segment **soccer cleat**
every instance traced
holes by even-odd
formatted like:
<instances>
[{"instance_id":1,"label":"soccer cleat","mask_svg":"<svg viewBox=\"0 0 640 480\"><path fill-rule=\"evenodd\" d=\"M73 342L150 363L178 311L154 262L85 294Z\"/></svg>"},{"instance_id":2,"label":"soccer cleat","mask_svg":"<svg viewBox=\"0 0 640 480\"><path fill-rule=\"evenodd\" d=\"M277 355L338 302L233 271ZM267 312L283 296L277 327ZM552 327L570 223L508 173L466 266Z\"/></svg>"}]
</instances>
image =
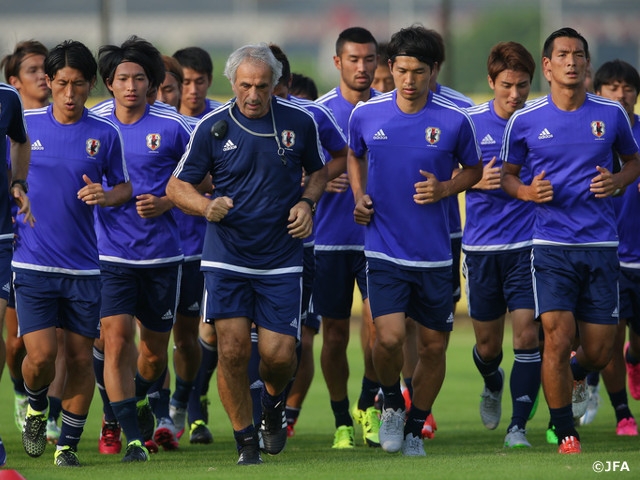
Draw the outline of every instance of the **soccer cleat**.
<instances>
[{"instance_id":1,"label":"soccer cleat","mask_svg":"<svg viewBox=\"0 0 640 480\"><path fill-rule=\"evenodd\" d=\"M190 443L195 444L209 444L213 443L213 437L207 426L203 420L198 420L191 424L190 431Z\"/></svg>"},{"instance_id":2,"label":"soccer cleat","mask_svg":"<svg viewBox=\"0 0 640 480\"><path fill-rule=\"evenodd\" d=\"M284 401L280 401L273 409L267 409L263 407L260 429L263 445L263 451L271 455L275 455L281 452L285 448L287 437L287 424L285 410L285 405Z\"/></svg>"},{"instance_id":3,"label":"soccer cleat","mask_svg":"<svg viewBox=\"0 0 640 480\"><path fill-rule=\"evenodd\" d=\"M627 342L624 347L625 361L628 383L629 391L632 397L636 400L640 400L640 363L635 365L628 362L626 357L629 347L629 343Z\"/></svg>"},{"instance_id":4,"label":"soccer cleat","mask_svg":"<svg viewBox=\"0 0 640 480\"><path fill-rule=\"evenodd\" d=\"M511 448L528 448L532 446L528 441L526 437L526 430L518 427L517 425L513 425L508 431L505 437L504 443L504 447Z\"/></svg>"},{"instance_id":5,"label":"soccer cleat","mask_svg":"<svg viewBox=\"0 0 640 480\"><path fill-rule=\"evenodd\" d=\"M106 422L103 417L102 427L99 439L99 453L104 454L119 454L122 448L121 433L121 428L117 420Z\"/></svg>"},{"instance_id":6,"label":"soccer cleat","mask_svg":"<svg viewBox=\"0 0 640 480\"><path fill-rule=\"evenodd\" d=\"M481 394L480 411L481 420L486 428L492 430L497 428L499 424L501 416L501 400L504 389L504 372L502 368L499 368L498 371L502 378L502 386L500 390L496 392L492 392L485 386Z\"/></svg>"},{"instance_id":7,"label":"soccer cleat","mask_svg":"<svg viewBox=\"0 0 640 480\"><path fill-rule=\"evenodd\" d=\"M355 447L355 437L354 426L349 426L343 425L339 426L334 434L334 439L332 447L334 449L351 449Z\"/></svg>"},{"instance_id":8,"label":"soccer cleat","mask_svg":"<svg viewBox=\"0 0 640 480\"><path fill-rule=\"evenodd\" d=\"M291 420L287 419L287 437L290 438L294 436L295 436L295 432L294 428L296 423L297 423L297 419L293 420Z\"/></svg>"},{"instance_id":9,"label":"soccer cleat","mask_svg":"<svg viewBox=\"0 0 640 480\"><path fill-rule=\"evenodd\" d=\"M0 467L4 466L6 464L7 456L5 447L1 438L0 439Z\"/></svg>"},{"instance_id":10,"label":"soccer cleat","mask_svg":"<svg viewBox=\"0 0 640 480\"><path fill-rule=\"evenodd\" d=\"M186 420L187 412L186 408L182 408L170 405L169 409L170 417L175 427L176 435L177 439L180 439L184 433L185 429Z\"/></svg>"},{"instance_id":11,"label":"soccer cleat","mask_svg":"<svg viewBox=\"0 0 640 480\"><path fill-rule=\"evenodd\" d=\"M153 439L149 439L151 440L147 440L143 443L149 453L150 454L154 454L158 453L159 449L158 445L156 443Z\"/></svg>"},{"instance_id":12,"label":"soccer cleat","mask_svg":"<svg viewBox=\"0 0 640 480\"><path fill-rule=\"evenodd\" d=\"M154 433L154 441L166 451L178 449L179 445L175 432L175 427L171 419L166 417L161 417L158 422L158 425Z\"/></svg>"},{"instance_id":13,"label":"soccer cleat","mask_svg":"<svg viewBox=\"0 0 640 480\"><path fill-rule=\"evenodd\" d=\"M373 447L379 447L380 445L379 437L380 419L381 412L373 406L369 407L364 411L359 409L356 403L351 414L356 422L362 426L363 438L364 444Z\"/></svg>"},{"instance_id":14,"label":"soccer cleat","mask_svg":"<svg viewBox=\"0 0 640 480\"><path fill-rule=\"evenodd\" d=\"M27 454L32 457L39 457L44 453L47 443L46 437L47 419L47 412L39 412L35 411L29 406L28 408L24 426L22 433L22 444Z\"/></svg>"},{"instance_id":15,"label":"soccer cleat","mask_svg":"<svg viewBox=\"0 0 640 480\"><path fill-rule=\"evenodd\" d=\"M574 436L566 436L560 443L558 449L558 453L563 454L577 454L581 453L581 445L579 440Z\"/></svg>"},{"instance_id":16,"label":"soccer cleat","mask_svg":"<svg viewBox=\"0 0 640 480\"><path fill-rule=\"evenodd\" d=\"M401 451L403 456L426 456L423 440L421 437L416 437L410 433L406 435L406 436L403 442Z\"/></svg>"},{"instance_id":17,"label":"soccer cleat","mask_svg":"<svg viewBox=\"0 0 640 480\"><path fill-rule=\"evenodd\" d=\"M558 445L558 439L557 435L555 431L555 427L551 426L553 427L549 427L546 431L546 440L548 444L557 445Z\"/></svg>"},{"instance_id":18,"label":"soccer cleat","mask_svg":"<svg viewBox=\"0 0 640 480\"><path fill-rule=\"evenodd\" d=\"M437 430L437 425L432 413L430 413L427 417L423 426L422 433L422 438L433 439Z\"/></svg>"},{"instance_id":19,"label":"soccer cleat","mask_svg":"<svg viewBox=\"0 0 640 480\"><path fill-rule=\"evenodd\" d=\"M383 450L390 453L394 453L400 451L404 442L404 430L405 412L401 409L394 410L389 407L382 412L379 434L380 444Z\"/></svg>"},{"instance_id":20,"label":"soccer cleat","mask_svg":"<svg viewBox=\"0 0 640 480\"><path fill-rule=\"evenodd\" d=\"M405 411L409 411L411 407L411 395L409 391L409 389L405 388L401 391L404 399L405 405Z\"/></svg>"},{"instance_id":21,"label":"soccer cleat","mask_svg":"<svg viewBox=\"0 0 640 480\"><path fill-rule=\"evenodd\" d=\"M27 414L28 402L28 397L19 393L15 393L14 406L14 418L16 426L21 433L23 431L25 418Z\"/></svg>"},{"instance_id":22,"label":"soccer cleat","mask_svg":"<svg viewBox=\"0 0 640 480\"><path fill-rule=\"evenodd\" d=\"M140 433L145 442L152 439L155 428L155 418L147 397L144 398L136 403L137 415L137 422Z\"/></svg>"},{"instance_id":23,"label":"soccer cleat","mask_svg":"<svg viewBox=\"0 0 640 480\"><path fill-rule=\"evenodd\" d=\"M62 467L77 467L81 466L78 458L76 453L71 446L66 445L56 450L54 456L54 465Z\"/></svg>"},{"instance_id":24,"label":"soccer cleat","mask_svg":"<svg viewBox=\"0 0 640 480\"><path fill-rule=\"evenodd\" d=\"M586 382L586 378L579 381L575 380L573 381L572 402L572 410L574 418L579 418L583 416L586 412L588 404L588 394Z\"/></svg>"},{"instance_id":25,"label":"soccer cleat","mask_svg":"<svg viewBox=\"0 0 640 480\"><path fill-rule=\"evenodd\" d=\"M259 436L258 432L254 431L250 434L242 437L236 435L236 445L238 450L239 456L237 463L239 465L246 466L262 464L263 462L261 457Z\"/></svg>"},{"instance_id":26,"label":"soccer cleat","mask_svg":"<svg viewBox=\"0 0 640 480\"><path fill-rule=\"evenodd\" d=\"M138 439L133 441L129 442L126 448L125 454L121 461L124 463L137 462L145 462L150 459L148 450Z\"/></svg>"},{"instance_id":27,"label":"soccer cleat","mask_svg":"<svg viewBox=\"0 0 640 480\"><path fill-rule=\"evenodd\" d=\"M599 407L600 402L599 389L599 384L594 386L590 385L587 385L587 393L588 397L587 402L587 407L584 415L580 419L580 425L586 425L592 423L595 417Z\"/></svg>"},{"instance_id":28,"label":"soccer cleat","mask_svg":"<svg viewBox=\"0 0 640 480\"><path fill-rule=\"evenodd\" d=\"M630 418L625 418L619 421L616 428L616 434L619 436L638 436L638 429L636 421L633 417L628 417Z\"/></svg>"},{"instance_id":29,"label":"soccer cleat","mask_svg":"<svg viewBox=\"0 0 640 480\"><path fill-rule=\"evenodd\" d=\"M203 418L205 424L208 424L209 417L208 408L210 402L207 396L205 395L204 395L200 397L200 405L201 411Z\"/></svg>"},{"instance_id":30,"label":"soccer cleat","mask_svg":"<svg viewBox=\"0 0 640 480\"><path fill-rule=\"evenodd\" d=\"M61 430L54 419L51 418L47 420L46 437L47 443L53 445L57 444L60 436Z\"/></svg>"}]
</instances>

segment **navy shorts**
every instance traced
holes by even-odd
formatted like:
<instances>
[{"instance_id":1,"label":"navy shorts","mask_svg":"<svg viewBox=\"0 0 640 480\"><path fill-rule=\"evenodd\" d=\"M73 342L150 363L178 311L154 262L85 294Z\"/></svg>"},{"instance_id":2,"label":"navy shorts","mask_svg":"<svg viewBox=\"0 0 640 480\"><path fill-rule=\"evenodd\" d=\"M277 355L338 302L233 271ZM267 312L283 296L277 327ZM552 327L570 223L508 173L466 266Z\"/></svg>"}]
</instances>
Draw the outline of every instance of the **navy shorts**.
<instances>
[{"instance_id":1,"label":"navy shorts","mask_svg":"<svg viewBox=\"0 0 640 480\"><path fill-rule=\"evenodd\" d=\"M534 298L532 284L530 252L531 248L495 253L466 252L463 263L463 272L466 279L466 289L469 317L479 321L489 321L497 319L508 311L523 309L534 309Z\"/></svg>"},{"instance_id":2,"label":"navy shorts","mask_svg":"<svg viewBox=\"0 0 640 480\"><path fill-rule=\"evenodd\" d=\"M536 318L542 313L555 310L572 311L576 320L599 324L617 324L619 317L619 299L618 286L620 271L617 248L568 248L534 245L531 256L535 302L535 312Z\"/></svg>"},{"instance_id":3,"label":"navy shorts","mask_svg":"<svg viewBox=\"0 0 640 480\"><path fill-rule=\"evenodd\" d=\"M200 261L196 260L182 263L182 272L180 286L180 292L177 310L179 314L189 317L200 317L201 313L201 304L203 299L204 287L204 276L200 269Z\"/></svg>"},{"instance_id":4,"label":"navy shorts","mask_svg":"<svg viewBox=\"0 0 640 480\"><path fill-rule=\"evenodd\" d=\"M620 278L620 318L627 320L628 325L638 335L640 335L640 270L622 267Z\"/></svg>"},{"instance_id":5,"label":"navy shorts","mask_svg":"<svg viewBox=\"0 0 640 480\"><path fill-rule=\"evenodd\" d=\"M9 300L11 293L11 278L12 274L11 269L11 265L13 250L12 242L8 241L0 242L0 299Z\"/></svg>"},{"instance_id":6,"label":"navy shorts","mask_svg":"<svg viewBox=\"0 0 640 480\"><path fill-rule=\"evenodd\" d=\"M312 293L315 274L315 256L312 244L311 246L305 246L303 256L303 278L302 301L302 313L301 317L303 325L313 330L317 333L319 331L321 320L321 316L314 311Z\"/></svg>"},{"instance_id":7,"label":"navy shorts","mask_svg":"<svg viewBox=\"0 0 640 480\"><path fill-rule=\"evenodd\" d=\"M335 319L348 319L351 315L351 310L353 302L354 284L358 286L363 300L368 297L366 274L366 259L363 251L321 251L315 250L316 262L316 271L313 289L313 297L314 311L324 317Z\"/></svg>"},{"instance_id":8,"label":"navy shorts","mask_svg":"<svg viewBox=\"0 0 640 480\"><path fill-rule=\"evenodd\" d=\"M461 298L460 268L461 255L462 237L452 237L450 238L452 257L453 264L452 265L452 286L453 300L454 304L458 302Z\"/></svg>"},{"instance_id":9,"label":"navy shorts","mask_svg":"<svg viewBox=\"0 0 640 480\"><path fill-rule=\"evenodd\" d=\"M134 316L149 330L163 333L171 330L174 322L181 275L181 265L175 265L152 268L133 268L121 265L101 263L102 289L102 303L101 318L125 314Z\"/></svg>"},{"instance_id":10,"label":"navy shorts","mask_svg":"<svg viewBox=\"0 0 640 480\"><path fill-rule=\"evenodd\" d=\"M217 270L204 272L206 289L206 319L211 320L244 317L248 318L260 327L278 333L300 338L301 314L302 280L301 275L297 274L253 276L247 276L228 271Z\"/></svg>"},{"instance_id":11,"label":"navy shorts","mask_svg":"<svg viewBox=\"0 0 640 480\"><path fill-rule=\"evenodd\" d=\"M62 276L49 276L21 271L14 274L14 283L16 299L16 310L18 317L18 336L52 327L65 329L88 338L99 338L101 291L101 280L99 276L74 277Z\"/></svg>"},{"instance_id":12,"label":"navy shorts","mask_svg":"<svg viewBox=\"0 0 640 480\"><path fill-rule=\"evenodd\" d=\"M369 299L374 320L378 317L389 314L402 312L427 328L437 331L448 332L453 329L453 304L450 287L452 271L450 267L417 270L401 268L386 262L368 259L367 280L370 295Z\"/></svg>"}]
</instances>

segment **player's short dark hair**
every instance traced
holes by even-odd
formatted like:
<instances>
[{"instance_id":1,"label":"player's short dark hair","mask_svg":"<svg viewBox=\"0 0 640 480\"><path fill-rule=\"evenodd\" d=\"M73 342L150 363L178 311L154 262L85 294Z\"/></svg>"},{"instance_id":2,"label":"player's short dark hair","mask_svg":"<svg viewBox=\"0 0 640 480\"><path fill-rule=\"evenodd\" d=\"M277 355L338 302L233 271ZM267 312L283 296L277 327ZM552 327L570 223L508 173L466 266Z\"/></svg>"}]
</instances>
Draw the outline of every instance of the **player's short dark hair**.
<instances>
[{"instance_id":1,"label":"player's short dark hair","mask_svg":"<svg viewBox=\"0 0 640 480\"><path fill-rule=\"evenodd\" d=\"M100 47L98 55L98 63L100 75L106 85L113 82L116 69L121 63L130 62L140 65L143 69L149 81L149 89L158 88L164 80L165 76L165 70L163 61L160 52L151 43L140 37L133 35L126 40L121 46L111 45L107 45Z\"/></svg>"},{"instance_id":2,"label":"player's short dark hair","mask_svg":"<svg viewBox=\"0 0 640 480\"><path fill-rule=\"evenodd\" d=\"M182 66L184 68L188 68L197 72L208 75L209 79L211 79L213 74L213 63L211 57L208 52L200 47L194 46L188 47L176 51L173 56Z\"/></svg>"},{"instance_id":3,"label":"player's short dark hair","mask_svg":"<svg viewBox=\"0 0 640 480\"><path fill-rule=\"evenodd\" d=\"M10 76L19 77L19 73L22 62L27 55L42 55L46 57L48 54L48 49L41 42L34 40L26 40L17 43L12 53L5 56L0 63L0 69L4 69L4 75L6 80L9 81Z\"/></svg>"},{"instance_id":4,"label":"player's short dark hair","mask_svg":"<svg viewBox=\"0 0 640 480\"><path fill-rule=\"evenodd\" d=\"M441 34L435 30L431 29L425 29L425 33L431 37L437 47L436 55L435 56L434 61L441 67L444 62L446 57L445 54L445 47L444 40Z\"/></svg>"},{"instance_id":5,"label":"player's short dark hair","mask_svg":"<svg viewBox=\"0 0 640 480\"><path fill-rule=\"evenodd\" d=\"M85 80L91 82L95 80L97 73L97 64L92 52L82 42L71 40L66 40L50 50L44 62L44 70L46 75L53 80L58 71L66 67L74 68L82 74Z\"/></svg>"},{"instance_id":6,"label":"player's short dark hair","mask_svg":"<svg viewBox=\"0 0 640 480\"><path fill-rule=\"evenodd\" d=\"M378 65L388 66L389 55L388 54L388 42L382 42L378 44L377 54L378 52Z\"/></svg>"},{"instance_id":7,"label":"player's short dark hair","mask_svg":"<svg viewBox=\"0 0 640 480\"><path fill-rule=\"evenodd\" d=\"M377 42L369 30L362 27L351 27L344 30L340 33L336 42L336 55L340 57L344 48L344 44L349 42L353 43L366 44L370 43L374 44L377 51Z\"/></svg>"},{"instance_id":8,"label":"player's short dark hair","mask_svg":"<svg viewBox=\"0 0 640 480\"><path fill-rule=\"evenodd\" d=\"M292 73L291 76L292 79L289 91L291 95L306 98L310 100L316 100L318 97L318 89L313 79L302 74Z\"/></svg>"},{"instance_id":9,"label":"player's short dark hair","mask_svg":"<svg viewBox=\"0 0 640 480\"><path fill-rule=\"evenodd\" d=\"M170 74L175 77L181 87L184 80L184 76L181 64L174 57L166 55L162 55L162 58L165 69L165 72Z\"/></svg>"},{"instance_id":10,"label":"player's short dark hair","mask_svg":"<svg viewBox=\"0 0 640 480\"><path fill-rule=\"evenodd\" d=\"M524 46L519 43L510 41L511 42L501 42L492 47L487 60L487 68L488 74L492 81L495 81L497 77L502 71L507 70L519 71L527 73L532 81L535 70L535 62L532 55Z\"/></svg>"},{"instance_id":11,"label":"player's short dark hair","mask_svg":"<svg viewBox=\"0 0 640 480\"><path fill-rule=\"evenodd\" d=\"M290 64L287 57L282 48L275 44L272 43L268 46L275 57L282 65L282 73L280 78L277 84L285 84L288 88L289 81L291 77L291 73Z\"/></svg>"},{"instance_id":12,"label":"player's short dark hair","mask_svg":"<svg viewBox=\"0 0 640 480\"><path fill-rule=\"evenodd\" d=\"M586 58L588 61L590 57L589 49L587 40L579 33L574 29L570 27L564 27L553 32L545 41L543 46L542 57L545 58L551 58L554 43L555 39L565 37L570 38L574 38L578 39L582 42Z\"/></svg>"},{"instance_id":13,"label":"player's short dark hair","mask_svg":"<svg viewBox=\"0 0 640 480\"><path fill-rule=\"evenodd\" d=\"M600 91L602 86L611 84L615 82L624 82L635 88L636 93L640 93L640 76L636 68L624 61L619 59L615 59L604 63L597 71L594 77L593 85L596 92Z\"/></svg>"},{"instance_id":14,"label":"player's short dark hair","mask_svg":"<svg viewBox=\"0 0 640 480\"><path fill-rule=\"evenodd\" d=\"M434 36L426 29L420 25L414 25L410 27L401 29L392 36L387 48L391 62L394 63L397 56L409 56L417 58L420 62L428 64L432 70L439 54L439 46Z\"/></svg>"}]
</instances>

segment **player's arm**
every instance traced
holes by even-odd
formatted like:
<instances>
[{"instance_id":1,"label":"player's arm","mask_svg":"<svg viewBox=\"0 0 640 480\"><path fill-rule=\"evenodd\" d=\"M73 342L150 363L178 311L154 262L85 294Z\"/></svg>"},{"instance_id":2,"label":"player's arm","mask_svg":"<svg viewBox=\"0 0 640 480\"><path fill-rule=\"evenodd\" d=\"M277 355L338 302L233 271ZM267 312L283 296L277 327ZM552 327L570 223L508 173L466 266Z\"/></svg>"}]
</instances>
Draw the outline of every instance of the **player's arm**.
<instances>
[{"instance_id":1,"label":"player's arm","mask_svg":"<svg viewBox=\"0 0 640 480\"><path fill-rule=\"evenodd\" d=\"M300 200L290 209L288 220L288 233L294 238L303 239L311 235L313 228L313 216L315 213L315 207L326 186L328 168L326 164L319 169L315 171L306 177L305 187Z\"/></svg>"},{"instance_id":2,"label":"player's arm","mask_svg":"<svg viewBox=\"0 0 640 480\"><path fill-rule=\"evenodd\" d=\"M622 162L622 168L615 174L602 167L596 167L599 172L597 176L592 179L590 186L590 191L595 194L595 198L604 198L610 196L616 196L622 193L626 187L637 179L640 174L640 154L637 152L630 155L618 155Z\"/></svg>"},{"instance_id":3,"label":"player's arm","mask_svg":"<svg viewBox=\"0 0 640 480\"><path fill-rule=\"evenodd\" d=\"M31 152L31 145L28 134L24 143L17 142L10 138L11 174L11 189L10 193L19 208L18 214L24 214L24 222L33 226L35 221L32 213L29 199L27 195L26 181L29 168Z\"/></svg>"},{"instance_id":4,"label":"player's arm","mask_svg":"<svg viewBox=\"0 0 640 480\"><path fill-rule=\"evenodd\" d=\"M422 170L418 171L426 180L415 183L414 187L416 192L413 196L414 202L420 205L434 203L442 199L459 193L475 185L482 176L482 162L480 161L473 165L463 165L461 169L458 169L458 173L454 175L448 180L440 182L433 173Z\"/></svg>"},{"instance_id":5,"label":"player's arm","mask_svg":"<svg viewBox=\"0 0 640 480\"><path fill-rule=\"evenodd\" d=\"M356 223L363 225L368 225L374 212L372 199L366 192L368 173L368 165L366 155L358 157L350 147L347 159L347 168L349 180L353 193L355 202L354 217Z\"/></svg>"},{"instance_id":6,"label":"player's arm","mask_svg":"<svg viewBox=\"0 0 640 480\"><path fill-rule=\"evenodd\" d=\"M548 179L545 178L546 172L544 171L534 177L530 185L525 185L520 178L521 165L504 162L502 167L501 186L506 193L515 198L525 201L532 201L536 203L544 203L553 200L553 187Z\"/></svg>"},{"instance_id":7,"label":"player's arm","mask_svg":"<svg viewBox=\"0 0 640 480\"><path fill-rule=\"evenodd\" d=\"M197 190L196 185L183 181L172 175L169 181L166 189L167 197L179 208L187 214L198 216L204 216L208 221L217 222L224 218L233 205L232 199L228 197L218 197L211 199L204 196Z\"/></svg>"}]
</instances>

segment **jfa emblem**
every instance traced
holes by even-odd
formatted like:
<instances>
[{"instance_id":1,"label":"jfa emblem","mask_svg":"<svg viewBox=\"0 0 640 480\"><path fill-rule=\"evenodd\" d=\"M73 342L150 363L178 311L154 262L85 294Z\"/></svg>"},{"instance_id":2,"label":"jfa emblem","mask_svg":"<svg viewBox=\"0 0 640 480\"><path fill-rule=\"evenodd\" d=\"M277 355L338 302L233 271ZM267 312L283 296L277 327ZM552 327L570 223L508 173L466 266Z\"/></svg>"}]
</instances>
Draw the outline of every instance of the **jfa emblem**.
<instances>
[{"instance_id":1,"label":"jfa emblem","mask_svg":"<svg viewBox=\"0 0 640 480\"><path fill-rule=\"evenodd\" d=\"M99 140L90 138L86 140L86 151L90 156L94 156L98 153L100 146L100 142Z\"/></svg>"},{"instance_id":2,"label":"jfa emblem","mask_svg":"<svg viewBox=\"0 0 640 480\"><path fill-rule=\"evenodd\" d=\"M295 143L295 132L294 132L290 130L283 130L281 136L282 142L284 146L284 147L291 148Z\"/></svg>"},{"instance_id":3,"label":"jfa emblem","mask_svg":"<svg viewBox=\"0 0 640 480\"><path fill-rule=\"evenodd\" d=\"M151 133L146 136L146 144L149 149L154 151L158 149L160 145L161 137L160 135L155 133Z\"/></svg>"},{"instance_id":4,"label":"jfa emblem","mask_svg":"<svg viewBox=\"0 0 640 480\"><path fill-rule=\"evenodd\" d=\"M598 138L604 136L605 132L605 126L604 122L600 121L593 121L591 124L592 133Z\"/></svg>"},{"instance_id":5,"label":"jfa emblem","mask_svg":"<svg viewBox=\"0 0 640 480\"><path fill-rule=\"evenodd\" d=\"M435 127L428 127L425 131L425 137L428 142L433 145L439 141L441 132L439 128Z\"/></svg>"}]
</instances>

